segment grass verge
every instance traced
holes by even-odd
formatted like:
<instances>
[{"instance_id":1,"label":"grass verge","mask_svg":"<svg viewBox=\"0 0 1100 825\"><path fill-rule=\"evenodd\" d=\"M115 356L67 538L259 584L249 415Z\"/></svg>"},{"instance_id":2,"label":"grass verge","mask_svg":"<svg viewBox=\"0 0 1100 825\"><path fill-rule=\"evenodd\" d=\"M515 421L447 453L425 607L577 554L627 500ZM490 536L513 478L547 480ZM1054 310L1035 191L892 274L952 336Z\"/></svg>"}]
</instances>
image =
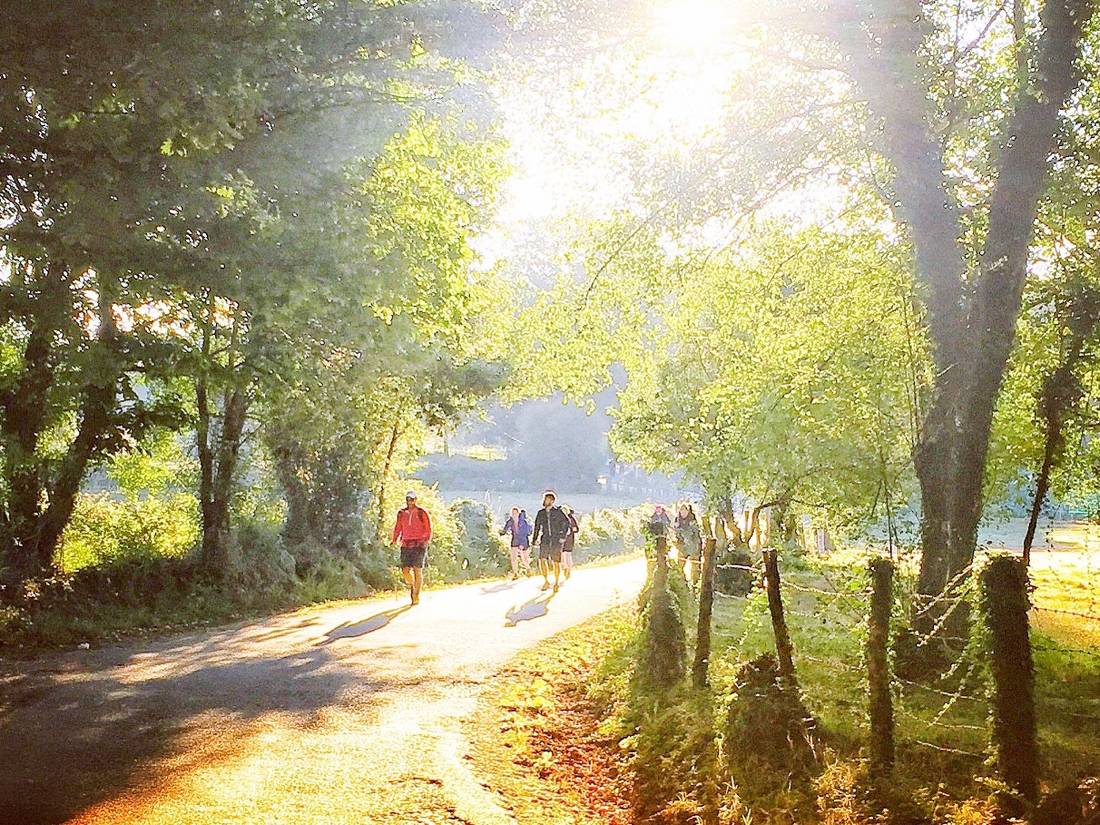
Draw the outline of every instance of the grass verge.
<instances>
[{"instance_id":1,"label":"grass verge","mask_svg":"<svg viewBox=\"0 0 1100 825\"><path fill-rule=\"evenodd\" d=\"M734 684L743 665L774 647L765 599L759 591L744 598L721 597L716 604L710 690L696 693L683 683L663 692L641 691L635 673L642 635L636 610L623 607L538 648L501 676L501 685L486 698L481 757L491 773L502 778L521 811L545 812L545 783L564 791L584 817L560 821L694 823L711 788L717 788L717 822L781 825L982 825L992 821L997 783L990 760L988 678L980 649L969 650L949 677L937 682L895 682L897 765L887 782L873 780L867 769L866 685L862 660L866 608L860 563L838 559L788 559L784 565L785 599L802 697L817 726L815 766L806 776L759 759L762 743L736 740L730 712L741 701ZM1071 783L1100 767L1100 649L1079 631L1036 620L1033 629L1043 785L1047 792ZM1037 606L1079 606L1079 595L1038 576ZM610 789L619 803L617 820L594 812ZM578 761L602 767L589 777L567 767ZM688 653L694 638L691 604L686 606ZM580 709L588 716L588 727L576 725L569 715ZM710 742L716 743L718 758L710 762Z\"/></svg>"},{"instance_id":2,"label":"grass verge","mask_svg":"<svg viewBox=\"0 0 1100 825\"><path fill-rule=\"evenodd\" d=\"M499 674L493 687L482 694L477 714L469 720L467 734L473 746L475 770L506 799L519 825L626 825L631 822L633 780L623 750L605 720L616 716L617 691L613 683L622 663L629 660L636 628L634 609L623 606L555 636L520 654ZM603 681L604 674L612 678L611 685Z\"/></svg>"}]
</instances>

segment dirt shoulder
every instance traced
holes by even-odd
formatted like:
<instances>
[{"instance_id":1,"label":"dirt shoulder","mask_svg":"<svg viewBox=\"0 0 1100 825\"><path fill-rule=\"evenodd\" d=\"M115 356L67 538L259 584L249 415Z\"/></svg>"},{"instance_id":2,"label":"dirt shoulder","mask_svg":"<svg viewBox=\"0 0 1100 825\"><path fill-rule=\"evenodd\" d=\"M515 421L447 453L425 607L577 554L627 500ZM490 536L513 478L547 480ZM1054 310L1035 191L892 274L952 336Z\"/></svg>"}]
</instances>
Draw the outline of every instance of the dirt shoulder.
<instances>
[{"instance_id":1,"label":"dirt shoulder","mask_svg":"<svg viewBox=\"0 0 1100 825\"><path fill-rule=\"evenodd\" d=\"M631 773L616 739L603 730L601 722L609 715L599 699L589 695L587 686L607 651L615 645L635 608L627 604L544 641L513 658L479 699L477 711L467 722L466 734L471 746L474 772L506 802L506 807L519 825L605 825L625 825L632 822Z\"/></svg>"}]
</instances>

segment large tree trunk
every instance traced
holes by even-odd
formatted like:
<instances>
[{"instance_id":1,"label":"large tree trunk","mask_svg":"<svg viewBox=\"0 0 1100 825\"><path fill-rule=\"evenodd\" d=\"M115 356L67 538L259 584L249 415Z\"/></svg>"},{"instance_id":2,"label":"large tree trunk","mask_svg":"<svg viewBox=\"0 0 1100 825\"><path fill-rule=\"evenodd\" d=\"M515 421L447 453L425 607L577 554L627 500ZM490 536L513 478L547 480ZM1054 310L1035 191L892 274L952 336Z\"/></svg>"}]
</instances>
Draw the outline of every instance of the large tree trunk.
<instances>
[{"instance_id":1,"label":"large tree trunk","mask_svg":"<svg viewBox=\"0 0 1100 825\"><path fill-rule=\"evenodd\" d=\"M1046 169L1061 106L1076 83L1075 64L1082 30L1092 10L1091 0L1048 0L1041 13L1045 29L1037 54L1037 74L1020 91L1002 143L990 208L988 231L972 289L964 293L967 269L960 241L962 228L957 205L949 187L942 141L930 131L936 115L927 91L930 78L920 62L928 29L919 0L872 0L836 8L825 28L850 56L849 69L882 127L882 149L895 168L894 188L898 217L907 225L914 245L916 274L927 290L928 321L937 374L914 458L922 495L922 559L918 589L925 602L915 619L919 629L937 628L943 634L964 635L966 615L959 609L946 621L939 620L955 599L936 598L964 575L974 556L982 504L982 486L993 413L1013 341L1038 200L1046 180Z\"/></svg>"},{"instance_id":2,"label":"large tree trunk","mask_svg":"<svg viewBox=\"0 0 1100 825\"><path fill-rule=\"evenodd\" d=\"M200 563L205 571L216 576L225 575L229 565L229 538L232 497L250 399L248 390L236 384L223 392L220 427L214 428L209 395L209 380L204 372L198 378L195 385L197 414L196 439L200 466L199 493L202 527ZM213 309L211 305L203 328L202 353L205 362L211 355L214 332L212 321ZM228 364L230 371L236 367L238 320L234 315L230 335Z\"/></svg>"}]
</instances>

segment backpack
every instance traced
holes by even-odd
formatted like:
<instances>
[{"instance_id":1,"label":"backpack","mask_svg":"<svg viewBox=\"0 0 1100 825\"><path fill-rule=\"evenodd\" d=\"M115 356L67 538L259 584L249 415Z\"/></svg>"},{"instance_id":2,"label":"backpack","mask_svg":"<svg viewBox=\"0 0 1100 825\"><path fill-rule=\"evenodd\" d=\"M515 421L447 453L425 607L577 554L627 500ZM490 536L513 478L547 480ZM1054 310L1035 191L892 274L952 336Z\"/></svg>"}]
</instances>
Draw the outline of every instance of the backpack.
<instances>
[{"instance_id":1,"label":"backpack","mask_svg":"<svg viewBox=\"0 0 1100 825\"><path fill-rule=\"evenodd\" d=\"M548 531L552 540L557 541L563 540L567 535L571 533L571 526L568 518L559 507L552 507L548 514Z\"/></svg>"}]
</instances>

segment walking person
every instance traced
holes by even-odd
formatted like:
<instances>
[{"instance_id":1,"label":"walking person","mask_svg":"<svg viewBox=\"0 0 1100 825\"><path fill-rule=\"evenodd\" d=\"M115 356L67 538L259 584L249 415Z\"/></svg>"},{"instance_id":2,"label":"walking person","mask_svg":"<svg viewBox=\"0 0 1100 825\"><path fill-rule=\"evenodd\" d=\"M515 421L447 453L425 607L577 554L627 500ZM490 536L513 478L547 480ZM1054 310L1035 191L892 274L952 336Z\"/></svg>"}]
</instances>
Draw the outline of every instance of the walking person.
<instances>
[{"instance_id":1,"label":"walking person","mask_svg":"<svg viewBox=\"0 0 1100 825\"><path fill-rule=\"evenodd\" d=\"M510 534L510 551L511 577L514 580L519 578L519 570L521 566L525 576L530 574L530 564L529 551L531 531L531 526L527 518L526 511L513 506L509 517L501 531L500 535Z\"/></svg>"},{"instance_id":2,"label":"walking person","mask_svg":"<svg viewBox=\"0 0 1100 825\"><path fill-rule=\"evenodd\" d=\"M562 549L569 530L568 519L559 507L555 507L556 495L551 489L544 494L543 506L536 516L531 541L539 545L539 570L545 580L541 589L545 591L550 588L549 575L552 569L554 576L553 591L557 592L560 584Z\"/></svg>"},{"instance_id":3,"label":"walking person","mask_svg":"<svg viewBox=\"0 0 1100 825\"><path fill-rule=\"evenodd\" d=\"M698 581L701 572L702 536L699 523L691 505L685 502L680 505L673 526L679 558L684 567L685 576L694 586Z\"/></svg>"},{"instance_id":4,"label":"walking person","mask_svg":"<svg viewBox=\"0 0 1100 825\"><path fill-rule=\"evenodd\" d=\"M568 519L569 525L569 529L564 542L562 552L562 567L566 581L570 578L573 565L573 552L575 544L575 538L579 530L579 525L573 510L570 506L564 504L560 507Z\"/></svg>"},{"instance_id":5,"label":"walking person","mask_svg":"<svg viewBox=\"0 0 1100 825\"><path fill-rule=\"evenodd\" d=\"M423 569L426 557L427 547L432 535L431 518L426 510L418 506L416 492L411 490L406 493L406 506L398 512L392 535L392 541L400 546L400 566L403 578L410 591L410 600L412 605L417 605L423 582Z\"/></svg>"}]
</instances>

